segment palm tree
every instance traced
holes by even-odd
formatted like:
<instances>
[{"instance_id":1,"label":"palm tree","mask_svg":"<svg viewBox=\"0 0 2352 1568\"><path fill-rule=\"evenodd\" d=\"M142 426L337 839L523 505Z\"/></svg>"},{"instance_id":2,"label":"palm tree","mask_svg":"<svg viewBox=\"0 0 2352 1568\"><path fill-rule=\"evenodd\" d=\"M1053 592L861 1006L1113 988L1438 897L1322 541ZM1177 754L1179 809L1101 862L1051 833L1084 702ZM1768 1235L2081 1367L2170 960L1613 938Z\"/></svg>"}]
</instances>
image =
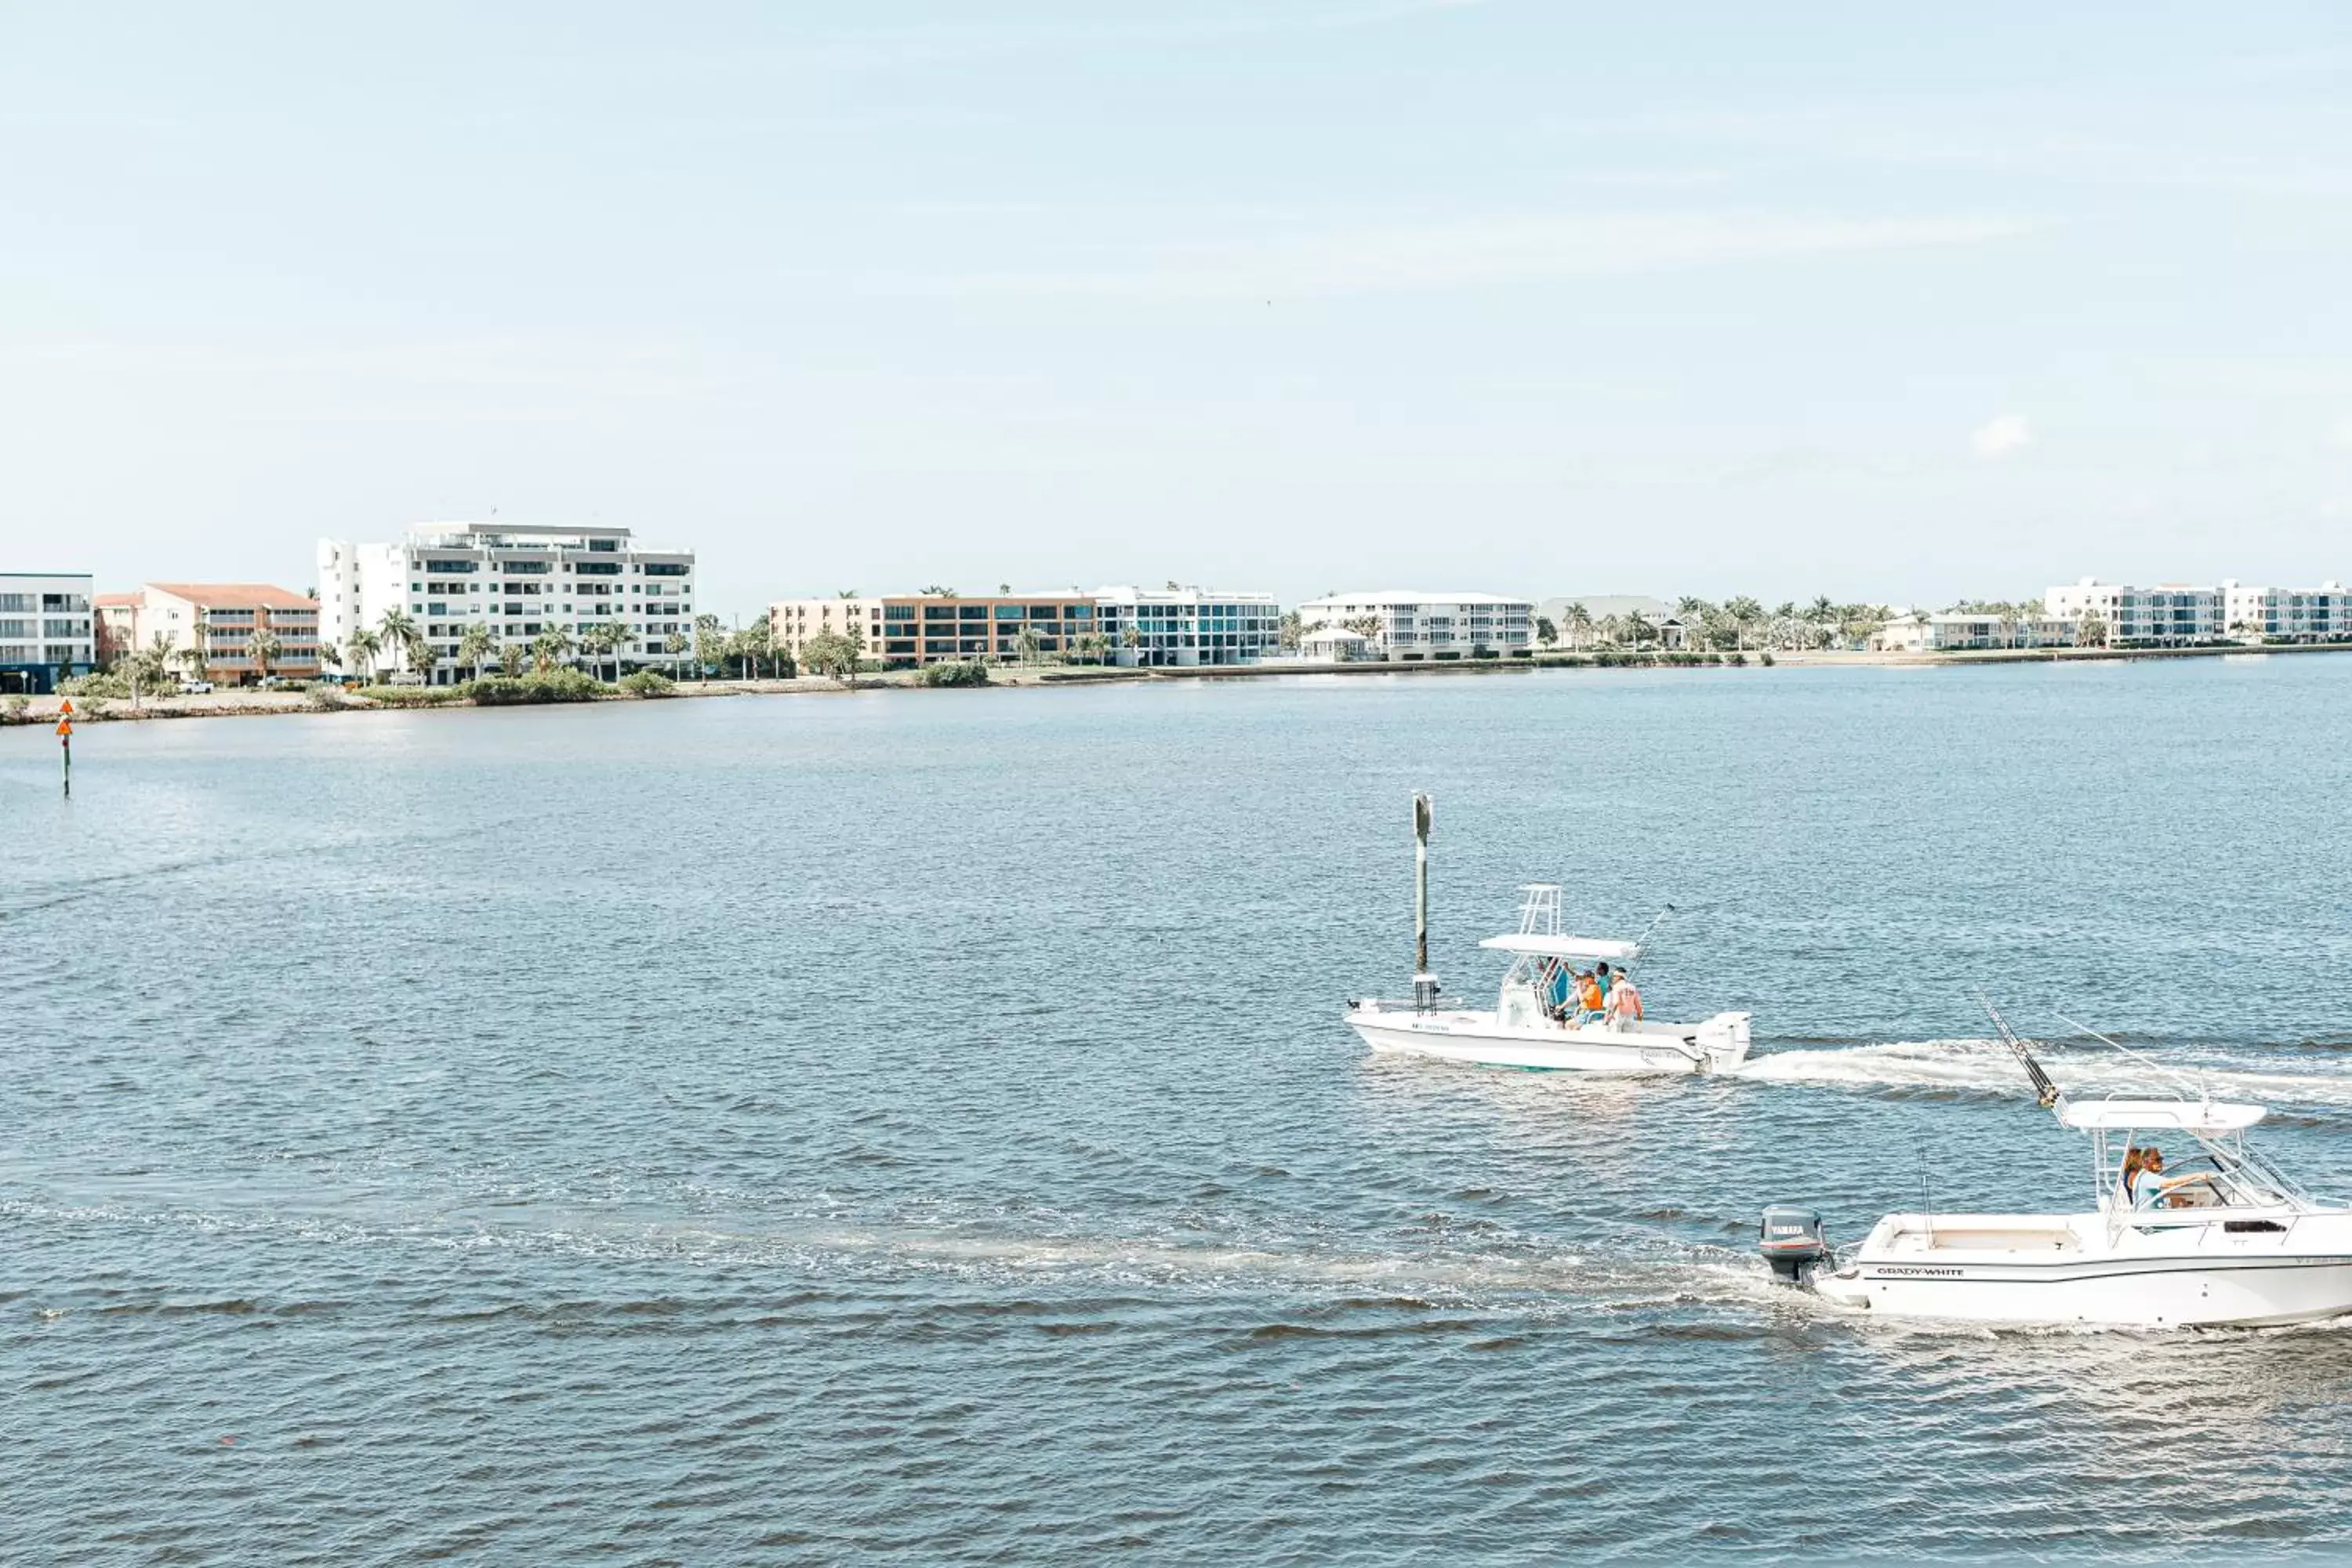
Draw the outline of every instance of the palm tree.
<instances>
[{"instance_id":1,"label":"palm tree","mask_svg":"<svg viewBox=\"0 0 2352 1568\"><path fill-rule=\"evenodd\" d=\"M434 647L422 627L412 626L402 640L403 650L408 663L429 681L431 671L437 661Z\"/></svg>"},{"instance_id":2,"label":"palm tree","mask_svg":"<svg viewBox=\"0 0 2352 1568\"><path fill-rule=\"evenodd\" d=\"M1385 623L1379 615L1364 615L1343 624L1342 629L1352 632L1364 638L1368 647L1379 650L1384 657L1386 649L1384 637Z\"/></svg>"},{"instance_id":3,"label":"palm tree","mask_svg":"<svg viewBox=\"0 0 2352 1568\"><path fill-rule=\"evenodd\" d=\"M1615 613L1602 616L1594 626L1601 640L1613 645L1617 642L1624 623L1622 617Z\"/></svg>"},{"instance_id":4,"label":"palm tree","mask_svg":"<svg viewBox=\"0 0 2352 1568\"><path fill-rule=\"evenodd\" d=\"M497 652L498 640L486 622L476 622L466 628L459 639L457 656L458 662L470 668L475 679L480 679L483 664Z\"/></svg>"},{"instance_id":5,"label":"palm tree","mask_svg":"<svg viewBox=\"0 0 2352 1568\"><path fill-rule=\"evenodd\" d=\"M614 623L605 622L593 625L579 636L580 649L593 661L599 660L614 648Z\"/></svg>"},{"instance_id":6,"label":"palm tree","mask_svg":"<svg viewBox=\"0 0 2352 1568\"><path fill-rule=\"evenodd\" d=\"M201 643L193 640L188 646L180 649L175 656L186 671L186 678L192 680L202 680L205 677L209 662L207 654Z\"/></svg>"},{"instance_id":7,"label":"palm tree","mask_svg":"<svg viewBox=\"0 0 2352 1568\"><path fill-rule=\"evenodd\" d=\"M1039 635L1033 626L1024 626L1016 639L1016 646L1020 660L1024 666L1034 663L1042 650L1042 643Z\"/></svg>"},{"instance_id":8,"label":"palm tree","mask_svg":"<svg viewBox=\"0 0 2352 1568\"><path fill-rule=\"evenodd\" d=\"M498 653L501 673L508 678L520 677L523 671L526 655L522 646L512 642L508 642L501 645Z\"/></svg>"},{"instance_id":9,"label":"palm tree","mask_svg":"<svg viewBox=\"0 0 2352 1568\"><path fill-rule=\"evenodd\" d=\"M2105 618L2096 610L2087 610L2082 616L2078 625L2076 642L2079 647L2105 647L2109 644L2110 631Z\"/></svg>"},{"instance_id":10,"label":"palm tree","mask_svg":"<svg viewBox=\"0 0 2352 1568\"><path fill-rule=\"evenodd\" d=\"M257 627L249 639L248 647L257 683L266 683L269 678L271 665L282 655L282 644L272 629L265 625Z\"/></svg>"},{"instance_id":11,"label":"palm tree","mask_svg":"<svg viewBox=\"0 0 2352 1568\"><path fill-rule=\"evenodd\" d=\"M919 590L919 594L925 596L949 598L952 599L959 596L958 590L950 586L932 584L925 586Z\"/></svg>"},{"instance_id":12,"label":"palm tree","mask_svg":"<svg viewBox=\"0 0 2352 1568\"><path fill-rule=\"evenodd\" d=\"M415 619L395 605L384 612L378 623L377 630L381 651L394 655L398 659L409 654L413 647L413 635L416 630Z\"/></svg>"},{"instance_id":13,"label":"palm tree","mask_svg":"<svg viewBox=\"0 0 2352 1568\"><path fill-rule=\"evenodd\" d=\"M345 640L344 650L352 671L363 679L373 679L375 660L382 649L382 640L377 634L363 627L354 627Z\"/></svg>"},{"instance_id":14,"label":"palm tree","mask_svg":"<svg viewBox=\"0 0 2352 1568\"><path fill-rule=\"evenodd\" d=\"M531 640L530 647L535 668L541 674L548 672L569 653L571 638L559 628L550 626Z\"/></svg>"},{"instance_id":15,"label":"palm tree","mask_svg":"<svg viewBox=\"0 0 2352 1568\"><path fill-rule=\"evenodd\" d=\"M1141 662L1140 648L1142 638L1138 627L1131 624L1125 627L1121 635L1121 642L1129 653L1136 656L1138 663Z\"/></svg>"},{"instance_id":16,"label":"palm tree","mask_svg":"<svg viewBox=\"0 0 2352 1568\"><path fill-rule=\"evenodd\" d=\"M774 642L770 613L764 612L739 635L739 641L752 674L757 676L759 663L773 655Z\"/></svg>"},{"instance_id":17,"label":"palm tree","mask_svg":"<svg viewBox=\"0 0 2352 1568\"><path fill-rule=\"evenodd\" d=\"M712 670L725 656L725 634L721 623L716 615L706 614L697 616L693 624L695 653L700 678L709 679Z\"/></svg>"},{"instance_id":18,"label":"palm tree","mask_svg":"<svg viewBox=\"0 0 2352 1568\"><path fill-rule=\"evenodd\" d=\"M611 644L614 683L621 679L621 656L638 641L636 635L626 623L617 622L611 623Z\"/></svg>"},{"instance_id":19,"label":"palm tree","mask_svg":"<svg viewBox=\"0 0 2352 1568\"><path fill-rule=\"evenodd\" d=\"M1572 647L1582 646L1590 641L1594 623L1589 609L1581 601L1570 603L1563 612L1563 618L1570 628L1570 642Z\"/></svg>"},{"instance_id":20,"label":"palm tree","mask_svg":"<svg viewBox=\"0 0 2352 1568\"><path fill-rule=\"evenodd\" d=\"M1297 650L1303 637L1303 620L1299 613L1294 610L1283 614L1278 624L1278 645L1283 650L1294 652Z\"/></svg>"},{"instance_id":21,"label":"palm tree","mask_svg":"<svg viewBox=\"0 0 2352 1568\"><path fill-rule=\"evenodd\" d=\"M691 645L684 633L675 631L668 634L663 642L663 649L672 659L674 671L677 662L687 652Z\"/></svg>"},{"instance_id":22,"label":"palm tree","mask_svg":"<svg viewBox=\"0 0 2352 1568\"><path fill-rule=\"evenodd\" d=\"M1751 596L1740 595L1727 600L1725 609L1733 625L1737 647L1743 652L1748 645L1746 639L1749 629L1764 618L1765 612L1760 603Z\"/></svg>"}]
</instances>

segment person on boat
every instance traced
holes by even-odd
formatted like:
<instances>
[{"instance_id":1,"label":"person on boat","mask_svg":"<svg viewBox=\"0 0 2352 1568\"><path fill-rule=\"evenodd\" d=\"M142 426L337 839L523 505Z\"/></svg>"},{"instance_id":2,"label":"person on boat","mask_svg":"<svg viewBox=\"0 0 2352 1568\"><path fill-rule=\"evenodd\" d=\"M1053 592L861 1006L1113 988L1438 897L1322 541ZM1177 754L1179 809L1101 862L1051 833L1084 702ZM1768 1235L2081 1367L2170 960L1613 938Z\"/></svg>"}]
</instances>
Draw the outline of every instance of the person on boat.
<instances>
[{"instance_id":1,"label":"person on boat","mask_svg":"<svg viewBox=\"0 0 2352 1568\"><path fill-rule=\"evenodd\" d=\"M1578 999L1580 1011L1577 1022L1581 1025L1600 1020L1606 1005L1607 986L1605 963L1600 966L1600 972L1580 972L1576 976Z\"/></svg>"},{"instance_id":2,"label":"person on boat","mask_svg":"<svg viewBox=\"0 0 2352 1568\"><path fill-rule=\"evenodd\" d=\"M2200 1184L2211 1187L2210 1178L2202 1172L2168 1178L2163 1174L2165 1161L2160 1148L2151 1146L2138 1152L2139 1164L2136 1181L2127 1178L2127 1192L2131 1193L2134 1208L2184 1206L2174 1194L2178 1189ZM2126 1153L2126 1167L2130 1164L2131 1155Z\"/></svg>"},{"instance_id":3,"label":"person on boat","mask_svg":"<svg viewBox=\"0 0 2352 1568\"><path fill-rule=\"evenodd\" d=\"M1609 992L1607 999L1607 1019L1612 1026L1621 1029L1629 1029L1643 1018L1642 1000L1638 989L1629 973L1621 970Z\"/></svg>"},{"instance_id":4,"label":"person on boat","mask_svg":"<svg viewBox=\"0 0 2352 1568\"><path fill-rule=\"evenodd\" d=\"M1546 1016L1555 1021L1566 1021L1574 978L1566 963L1557 958L1546 958L1540 972L1538 990Z\"/></svg>"}]
</instances>

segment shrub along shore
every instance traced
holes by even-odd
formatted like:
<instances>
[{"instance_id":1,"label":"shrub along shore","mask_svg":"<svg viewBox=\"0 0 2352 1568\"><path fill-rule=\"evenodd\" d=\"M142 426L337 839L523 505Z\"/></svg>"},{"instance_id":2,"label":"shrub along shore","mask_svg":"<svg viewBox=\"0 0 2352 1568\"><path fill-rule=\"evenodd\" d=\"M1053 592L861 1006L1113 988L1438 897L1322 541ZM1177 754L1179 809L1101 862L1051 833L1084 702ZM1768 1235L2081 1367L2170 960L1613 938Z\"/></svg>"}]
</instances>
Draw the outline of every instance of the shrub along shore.
<instances>
[{"instance_id":1,"label":"shrub along shore","mask_svg":"<svg viewBox=\"0 0 2352 1568\"><path fill-rule=\"evenodd\" d=\"M891 689L1248 679L1305 675L1385 676L1530 673L1548 669L1943 665L2143 659L2352 651L2348 644L2138 648L2005 649L1913 653L1630 650L1542 651L1530 658L1401 663L1370 661L1316 664L1287 661L1245 666L1148 668L1077 666L991 666L975 661L847 677L800 677L676 682L653 669L636 670L613 684L567 666L519 675L493 675L446 687L375 685L352 688L330 681L265 689L237 688L205 695L133 695L121 674L80 677L66 685L78 722L427 708L508 706L680 698L828 694ZM0 726L55 723L59 697L0 696Z\"/></svg>"}]
</instances>

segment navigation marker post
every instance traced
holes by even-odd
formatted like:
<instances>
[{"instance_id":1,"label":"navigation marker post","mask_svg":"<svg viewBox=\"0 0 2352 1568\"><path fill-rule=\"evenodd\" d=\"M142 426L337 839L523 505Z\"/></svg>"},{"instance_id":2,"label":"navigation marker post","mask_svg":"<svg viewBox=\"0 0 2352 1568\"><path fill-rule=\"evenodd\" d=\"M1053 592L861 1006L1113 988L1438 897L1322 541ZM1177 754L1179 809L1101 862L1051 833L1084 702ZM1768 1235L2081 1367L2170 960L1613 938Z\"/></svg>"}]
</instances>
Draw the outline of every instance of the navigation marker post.
<instances>
[{"instance_id":1,"label":"navigation marker post","mask_svg":"<svg viewBox=\"0 0 2352 1568\"><path fill-rule=\"evenodd\" d=\"M1437 977L1429 972L1427 951L1428 918L1428 840L1433 819L1433 805L1430 795L1416 793L1413 796L1413 818L1415 837L1415 969L1413 983L1416 1011L1432 1012L1439 989Z\"/></svg>"},{"instance_id":2,"label":"navigation marker post","mask_svg":"<svg viewBox=\"0 0 2352 1568\"><path fill-rule=\"evenodd\" d=\"M72 720L73 708L69 699L61 703L61 718L55 731L61 742L63 763L63 793L66 797L70 797L70 782Z\"/></svg>"}]
</instances>

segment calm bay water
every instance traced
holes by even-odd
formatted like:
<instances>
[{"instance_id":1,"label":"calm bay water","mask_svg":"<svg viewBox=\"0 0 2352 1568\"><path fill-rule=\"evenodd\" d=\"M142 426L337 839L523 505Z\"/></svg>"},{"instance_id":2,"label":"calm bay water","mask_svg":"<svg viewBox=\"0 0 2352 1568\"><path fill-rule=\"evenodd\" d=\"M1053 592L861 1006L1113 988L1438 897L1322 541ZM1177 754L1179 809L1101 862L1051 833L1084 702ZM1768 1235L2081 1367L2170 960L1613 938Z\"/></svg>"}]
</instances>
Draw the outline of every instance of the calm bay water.
<instances>
[{"instance_id":1,"label":"calm bay water","mask_svg":"<svg viewBox=\"0 0 2352 1568\"><path fill-rule=\"evenodd\" d=\"M1969 997L1981 984L2042 1031L2055 1005L2273 1104L2273 1147L2318 1190L2352 1194L2351 659L2286 658L2053 668L1646 672L1281 681L90 726L66 804L46 732L0 733L0 1380L8 1412L7 1562L797 1561L1511 1562L1601 1552L2097 1556L2340 1553L2352 1540L2352 1334L2343 1326L2205 1335L1960 1331L1849 1322L1769 1288L1749 1246L1760 1203L1812 1200L1847 1240L1895 1206L2081 1206L2087 1155L2025 1098ZM1645 980L1654 1015L1754 1009L1759 1058L1740 1079L1620 1083L1372 1061L1338 1021L1343 997L1403 991L1411 960L1409 790L1436 795L1433 961L1457 994L1493 985L1476 939L1510 924L1520 880L1565 880L1572 920L1624 934L1676 903ZM2051 1052L2061 1081L2105 1088L2130 1072L2087 1044Z\"/></svg>"}]
</instances>

